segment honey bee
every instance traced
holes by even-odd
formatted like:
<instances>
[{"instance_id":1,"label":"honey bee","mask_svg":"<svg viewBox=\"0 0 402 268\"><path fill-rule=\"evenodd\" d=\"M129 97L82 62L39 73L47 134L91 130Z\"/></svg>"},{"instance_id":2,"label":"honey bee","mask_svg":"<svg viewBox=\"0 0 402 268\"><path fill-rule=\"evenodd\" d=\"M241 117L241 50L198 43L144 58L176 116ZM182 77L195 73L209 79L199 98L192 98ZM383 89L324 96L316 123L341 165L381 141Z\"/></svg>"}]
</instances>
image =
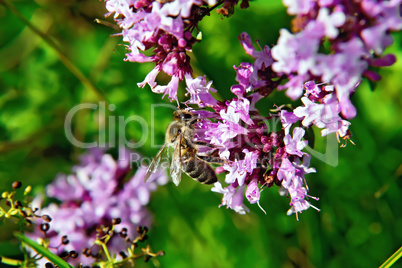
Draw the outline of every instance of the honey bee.
<instances>
[{"instance_id":1,"label":"honey bee","mask_svg":"<svg viewBox=\"0 0 402 268\"><path fill-rule=\"evenodd\" d=\"M195 114L185 110L178 110L173 113L174 121L170 123L167 129L165 137L165 142L151 163L145 176L144 181L148 180L151 174L155 173L161 161L162 156L168 147L173 147L174 150L170 167L170 174L174 183L177 185L181 182L181 174L184 172L193 179L203 184L212 184L217 182L217 177L215 172L211 166L206 162L215 163L223 163L223 160L216 157L199 155L198 152L198 145L208 146L208 144L194 141L194 124L199 120Z\"/></svg>"}]
</instances>

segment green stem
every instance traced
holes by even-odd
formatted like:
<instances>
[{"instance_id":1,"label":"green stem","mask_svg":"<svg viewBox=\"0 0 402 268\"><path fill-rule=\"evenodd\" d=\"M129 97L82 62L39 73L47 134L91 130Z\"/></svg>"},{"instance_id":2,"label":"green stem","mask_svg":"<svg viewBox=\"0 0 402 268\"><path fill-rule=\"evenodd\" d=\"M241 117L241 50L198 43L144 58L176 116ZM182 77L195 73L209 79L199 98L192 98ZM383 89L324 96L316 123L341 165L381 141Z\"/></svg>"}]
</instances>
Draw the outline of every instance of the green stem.
<instances>
[{"instance_id":1,"label":"green stem","mask_svg":"<svg viewBox=\"0 0 402 268\"><path fill-rule=\"evenodd\" d=\"M109 262L112 261L110 254L107 247L106 243L102 243L101 245L103 250L105 254L107 259Z\"/></svg>"},{"instance_id":2,"label":"green stem","mask_svg":"<svg viewBox=\"0 0 402 268\"><path fill-rule=\"evenodd\" d=\"M402 257L402 247L400 247L396 252L383 263L380 267L381 268L388 268L392 266L398 259Z\"/></svg>"},{"instance_id":3,"label":"green stem","mask_svg":"<svg viewBox=\"0 0 402 268\"><path fill-rule=\"evenodd\" d=\"M26 25L36 34L41 37L44 41L54 49L58 56L60 60L73 75L77 77L77 79L81 81L81 83L97 97L99 101L103 101L107 104L109 103L103 95L85 75L72 63L62 51L58 45L48 36L42 32L20 13L16 7L8 0L0 0L0 2L3 2L8 9Z\"/></svg>"},{"instance_id":4,"label":"green stem","mask_svg":"<svg viewBox=\"0 0 402 268\"><path fill-rule=\"evenodd\" d=\"M0 263L2 263L13 266L17 266L21 267L23 263L22 261L9 258L5 257L0 257Z\"/></svg>"}]
</instances>

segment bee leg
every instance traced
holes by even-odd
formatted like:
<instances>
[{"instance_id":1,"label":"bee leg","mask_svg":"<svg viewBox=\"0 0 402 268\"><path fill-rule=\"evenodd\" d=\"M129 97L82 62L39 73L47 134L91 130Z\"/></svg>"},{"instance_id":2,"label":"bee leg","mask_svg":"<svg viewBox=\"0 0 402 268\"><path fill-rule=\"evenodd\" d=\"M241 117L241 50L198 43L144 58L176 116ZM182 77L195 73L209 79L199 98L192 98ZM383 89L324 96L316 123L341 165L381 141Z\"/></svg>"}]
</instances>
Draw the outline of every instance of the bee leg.
<instances>
[{"instance_id":1,"label":"bee leg","mask_svg":"<svg viewBox=\"0 0 402 268\"><path fill-rule=\"evenodd\" d=\"M217 147L213 145L206 142L200 141L193 141L193 144L200 145L200 146L204 146L212 148Z\"/></svg>"},{"instance_id":2,"label":"bee leg","mask_svg":"<svg viewBox=\"0 0 402 268\"><path fill-rule=\"evenodd\" d=\"M220 158L212 156L197 155L197 157L205 161L205 162L212 163L221 164L226 163L226 160L224 160Z\"/></svg>"},{"instance_id":3,"label":"bee leg","mask_svg":"<svg viewBox=\"0 0 402 268\"><path fill-rule=\"evenodd\" d=\"M189 147L188 141L184 138L179 139L181 140L181 143L180 144L183 149L185 149Z\"/></svg>"},{"instance_id":4,"label":"bee leg","mask_svg":"<svg viewBox=\"0 0 402 268\"><path fill-rule=\"evenodd\" d=\"M200 118L195 117L193 118L188 121L188 125L191 126L195 124L196 123L202 119Z\"/></svg>"}]
</instances>

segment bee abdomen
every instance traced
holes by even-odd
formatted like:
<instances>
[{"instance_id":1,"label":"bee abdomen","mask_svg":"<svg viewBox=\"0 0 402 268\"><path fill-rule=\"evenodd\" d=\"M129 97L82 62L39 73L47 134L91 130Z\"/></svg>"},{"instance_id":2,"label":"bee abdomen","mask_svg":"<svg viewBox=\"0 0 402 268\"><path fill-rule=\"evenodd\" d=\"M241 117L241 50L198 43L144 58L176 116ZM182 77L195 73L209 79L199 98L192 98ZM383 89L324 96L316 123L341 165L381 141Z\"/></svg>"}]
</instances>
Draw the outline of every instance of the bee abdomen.
<instances>
[{"instance_id":1,"label":"bee abdomen","mask_svg":"<svg viewBox=\"0 0 402 268\"><path fill-rule=\"evenodd\" d=\"M193 179L195 179L201 183L206 184L212 184L216 182L217 182L217 178L216 174L212 168L206 163L205 162L205 167L204 171L199 177L195 178Z\"/></svg>"},{"instance_id":2,"label":"bee abdomen","mask_svg":"<svg viewBox=\"0 0 402 268\"><path fill-rule=\"evenodd\" d=\"M216 182L217 182L217 177L214 171L211 166L210 166L205 162L201 160L189 159L188 160L188 161L183 162L182 170L185 172L191 177L199 182L203 184L212 184Z\"/></svg>"}]
</instances>

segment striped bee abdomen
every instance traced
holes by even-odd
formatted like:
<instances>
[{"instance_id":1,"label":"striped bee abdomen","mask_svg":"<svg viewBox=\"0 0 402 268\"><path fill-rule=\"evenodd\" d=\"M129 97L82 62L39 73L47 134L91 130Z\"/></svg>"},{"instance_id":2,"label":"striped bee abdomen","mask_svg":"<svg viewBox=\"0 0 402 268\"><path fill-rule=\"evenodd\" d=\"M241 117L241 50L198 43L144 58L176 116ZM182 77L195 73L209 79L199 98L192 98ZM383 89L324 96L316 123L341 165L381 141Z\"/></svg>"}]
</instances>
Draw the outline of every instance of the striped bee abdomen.
<instances>
[{"instance_id":1,"label":"striped bee abdomen","mask_svg":"<svg viewBox=\"0 0 402 268\"><path fill-rule=\"evenodd\" d=\"M216 182L217 182L217 177L214 170L213 169L208 163L202 160L197 157L187 157L190 156L186 153L182 158L183 158L182 165L182 170L188 175L199 182L203 184L212 184Z\"/></svg>"}]
</instances>

